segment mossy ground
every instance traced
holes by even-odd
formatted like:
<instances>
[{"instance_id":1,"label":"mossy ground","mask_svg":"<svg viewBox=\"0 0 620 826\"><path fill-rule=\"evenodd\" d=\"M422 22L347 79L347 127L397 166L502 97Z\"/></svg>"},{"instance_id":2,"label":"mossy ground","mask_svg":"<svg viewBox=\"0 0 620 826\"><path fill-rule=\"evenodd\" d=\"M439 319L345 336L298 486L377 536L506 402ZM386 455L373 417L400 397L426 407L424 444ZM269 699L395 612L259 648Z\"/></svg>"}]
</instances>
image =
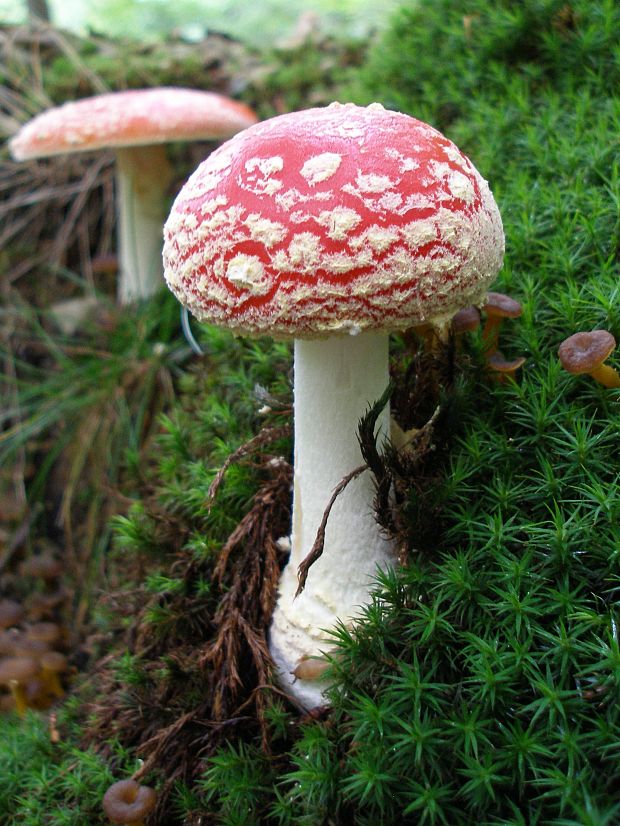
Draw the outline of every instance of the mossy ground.
<instances>
[{"instance_id":1,"label":"mossy ground","mask_svg":"<svg viewBox=\"0 0 620 826\"><path fill-rule=\"evenodd\" d=\"M607 328L620 339L618 103L620 10L612 0L498 2L431 0L402 11L363 67L353 72L346 96L365 102L373 98L427 120L449 134L489 180L503 216L507 240L506 262L497 286L523 302L524 316L503 326L499 343L506 355L528 357L515 382L498 383L485 367L480 336L470 337L441 396L445 414L437 428L435 460L425 458L399 506L411 535L407 567L380 577L376 599L354 631L338 628L331 711L302 718L273 691L258 708L254 672L220 719L192 717L187 753L193 757L168 793L158 823L285 824L566 824L600 826L620 821L620 648L617 601L620 568L619 393L562 372L557 356L558 343L575 331ZM117 569L146 567L146 579L121 584L110 605L125 607L122 623L107 615L108 651L126 656L100 666L107 691L69 708L62 747L51 749L39 724L5 718L6 737L18 738L51 777L98 759L75 749L75 719L82 721L85 740L97 733L111 739L92 744L106 757L91 784L99 789L113 765L116 774L132 771L134 757L150 753L136 721L143 716L150 734L164 707L168 727L200 706L209 677L203 654L212 640L211 620L222 599L213 577L217 556L270 475L261 454L231 467L210 512L205 506L218 467L262 426L255 382L273 394L274 425L288 421L288 352L262 342L251 346L205 330L205 369L187 372L135 490L141 494L127 518L117 523ZM4 804L9 824L72 823L61 816L97 820L91 798L71 798L60 783L51 797L28 776L29 807L45 800L57 819L37 820L12 786ZM395 380L403 380L410 354L401 342L394 345ZM165 760L153 763L148 779L165 789ZM7 748L7 770L17 777L19 758ZM114 731L108 708L130 725ZM285 441L273 445L274 455L288 449Z\"/></svg>"}]
</instances>

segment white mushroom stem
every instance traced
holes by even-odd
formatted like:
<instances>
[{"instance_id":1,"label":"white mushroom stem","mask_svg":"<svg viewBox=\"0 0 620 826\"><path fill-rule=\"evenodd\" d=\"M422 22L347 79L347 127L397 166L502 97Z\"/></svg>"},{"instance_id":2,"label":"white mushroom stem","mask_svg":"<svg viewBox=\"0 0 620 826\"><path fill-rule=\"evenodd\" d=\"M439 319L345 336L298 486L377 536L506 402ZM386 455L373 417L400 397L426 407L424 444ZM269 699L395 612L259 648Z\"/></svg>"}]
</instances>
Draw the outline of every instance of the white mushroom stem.
<instances>
[{"instance_id":1,"label":"white mushroom stem","mask_svg":"<svg viewBox=\"0 0 620 826\"><path fill-rule=\"evenodd\" d=\"M319 526L334 489L340 481L363 462L357 436L359 420L386 389L388 382L388 335L384 333L365 333L355 336L343 335L323 340L296 340L295 345L295 388L294 397L295 441L292 546L290 560L282 575L270 635L270 649L279 671L280 682L307 708L321 704L324 683L295 679L292 673L303 658L315 656L332 647L324 630L332 628L338 619L347 622L360 613L360 607L368 603L372 580L378 569L394 563L394 547L381 534L373 513L374 486L371 473L366 471L350 483L336 500L327 523L323 556L310 568L305 589L299 597L294 597L298 584L297 569L314 544ZM382 442L389 431L389 409L384 409L377 425L378 444Z\"/></svg>"},{"instance_id":2,"label":"white mushroom stem","mask_svg":"<svg viewBox=\"0 0 620 826\"><path fill-rule=\"evenodd\" d=\"M118 287L119 304L125 305L151 296L163 285L162 264L163 228L166 212L166 191L173 174L162 144L117 149L117 188L119 235L119 257L120 277Z\"/></svg>"}]
</instances>

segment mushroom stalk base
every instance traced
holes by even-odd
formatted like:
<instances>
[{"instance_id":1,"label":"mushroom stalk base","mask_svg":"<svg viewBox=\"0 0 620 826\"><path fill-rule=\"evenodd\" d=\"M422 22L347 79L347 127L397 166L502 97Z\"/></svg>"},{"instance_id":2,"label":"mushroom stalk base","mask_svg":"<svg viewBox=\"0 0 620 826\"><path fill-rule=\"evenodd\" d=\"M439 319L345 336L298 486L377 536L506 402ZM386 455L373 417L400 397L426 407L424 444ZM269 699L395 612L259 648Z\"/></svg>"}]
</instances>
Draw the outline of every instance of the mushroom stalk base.
<instances>
[{"instance_id":1,"label":"mushroom stalk base","mask_svg":"<svg viewBox=\"0 0 620 826\"><path fill-rule=\"evenodd\" d=\"M296 679L292 672L304 658L316 656L332 647L327 632L339 620L348 624L369 601L372 579L379 568L395 562L394 546L382 536L373 514L374 488L372 474L368 470L352 481L337 498L327 523L323 556L310 568L305 590L295 599L298 566L311 550L321 521L334 489L343 478L363 463L357 436L358 421L386 389L388 382L388 335L378 333L364 333L357 336L343 335L326 340L295 341L295 440L292 544L290 560L283 573L270 633L270 649L278 669L280 682L304 706L309 708L323 703L324 682ZM389 411L386 407L376 425L379 446L389 433Z\"/></svg>"},{"instance_id":2,"label":"mushroom stalk base","mask_svg":"<svg viewBox=\"0 0 620 826\"><path fill-rule=\"evenodd\" d=\"M118 288L118 299L121 306L150 297L164 284L162 262L163 236L163 226L165 219L165 195L172 173L163 145L132 147L117 150L117 191L119 222L119 252L120 278Z\"/></svg>"}]
</instances>

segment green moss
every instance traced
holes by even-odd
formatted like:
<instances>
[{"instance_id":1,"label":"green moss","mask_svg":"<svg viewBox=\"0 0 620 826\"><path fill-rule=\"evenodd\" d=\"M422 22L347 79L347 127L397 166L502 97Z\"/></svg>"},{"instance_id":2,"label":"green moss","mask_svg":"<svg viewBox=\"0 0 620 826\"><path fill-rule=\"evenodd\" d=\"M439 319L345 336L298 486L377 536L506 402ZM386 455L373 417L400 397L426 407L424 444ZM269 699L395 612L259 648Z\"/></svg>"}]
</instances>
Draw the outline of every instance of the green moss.
<instances>
[{"instance_id":1,"label":"green moss","mask_svg":"<svg viewBox=\"0 0 620 826\"><path fill-rule=\"evenodd\" d=\"M430 491L412 491L408 511L414 521L429 510L436 515L433 545L417 542L408 568L383 576L377 598L354 633L340 629L330 724L309 724L288 754L289 764L276 781L270 817L276 823L572 823L614 823L618 818L616 757L620 732L618 614L620 504L618 499L620 411L618 394L560 370L557 345L576 330L606 327L620 338L618 277L619 177L615 151L620 112L617 99L619 9L612 2L429 2L402 10L349 91L361 102L377 99L436 124L466 152L489 180L501 208L507 239L506 263L497 285L523 301L524 317L503 328L500 344L506 354L528 356L517 384L495 385L482 370L481 340L470 340L471 365L463 373L452 401L453 445Z\"/></svg>"},{"instance_id":2,"label":"green moss","mask_svg":"<svg viewBox=\"0 0 620 826\"><path fill-rule=\"evenodd\" d=\"M381 576L375 599L354 631L338 628L331 712L318 721L301 720L283 706L269 707L269 743L258 741L255 725L195 766L194 777L176 785L168 818L220 823L314 824L612 824L619 820L620 664L618 597L620 570L620 503L618 498L620 411L618 394L562 371L557 358L558 343L577 330L607 327L620 339L618 256L620 240L620 177L617 159L620 9L612 0L468 2L421 0L400 12L347 93L361 102L377 99L434 123L449 134L490 181L502 212L507 238L506 263L497 285L523 301L523 318L505 324L499 341L506 355L528 357L517 383L497 384L485 372L480 337L470 338L450 400L451 450L438 452L431 485L412 486L405 506L414 539L407 568ZM148 578L148 591L158 601L145 616L145 625L159 640L176 637L189 643L197 619L180 615L174 603L188 593L204 595L204 612L215 606L207 578L185 581L178 554L208 568L221 545L249 507L258 483L254 468L233 468L207 520L204 504L218 466L259 427L255 382L288 399L288 352L279 345L245 343L212 331L205 333L206 370L189 373L180 380L178 405L166 415L146 474L149 494L117 526L119 554L148 557L155 565ZM178 675L172 660L127 656L118 662L117 674L147 714L148 690ZM200 685L189 677L188 697L167 711L173 724ZM308 92L293 75L289 102L301 101ZM433 535L415 533L432 513Z\"/></svg>"},{"instance_id":3,"label":"green moss","mask_svg":"<svg viewBox=\"0 0 620 826\"><path fill-rule=\"evenodd\" d=\"M107 823L101 807L102 796L112 782L135 771L137 766L122 749L110 742L109 749L116 765L116 775L110 769L111 761L100 756L92 749L84 750L75 745L79 737L79 729L71 720L71 707L59 713L60 741L52 744L47 717L30 712L23 721L12 714L0 717L0 778L0 821L7 826L43 826L82 826L86 822L103 826Z\"/></svg>"}]
</instances>

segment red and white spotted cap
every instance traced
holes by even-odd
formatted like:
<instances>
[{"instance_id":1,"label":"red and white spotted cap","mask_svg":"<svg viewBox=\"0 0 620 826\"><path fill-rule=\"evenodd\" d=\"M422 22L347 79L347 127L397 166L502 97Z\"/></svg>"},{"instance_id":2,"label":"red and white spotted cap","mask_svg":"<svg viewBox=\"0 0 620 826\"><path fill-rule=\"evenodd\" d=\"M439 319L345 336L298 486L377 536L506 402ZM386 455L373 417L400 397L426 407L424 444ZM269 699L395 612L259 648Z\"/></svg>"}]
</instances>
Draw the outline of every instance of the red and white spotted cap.
<instances>
[{"instance_id":1,"label":"red and white spotted cap","mask_svg":"<svg viewBox=\"0 0 620 826\"><path fill-rule=\"evenodd\" d=\"M24 125L9 142L10 151L16 160L21 160L105 148L115 148L163 143L174 141L227 138L256 122L257 118L249 107L218 94L190 89L164 87L111 93L67 103L43 112Z\"/></svg>"},{"instance_id":2,"label":"red and white spotted cap","mask_svg":"<svg viewBox=\"0 0 620 826\"><path fill-rule=\"evenodd\" d=\"M177 197L165 226L164 266L169 289L201 320L228 327L238 334L309 338L368 330L390 330L451 318L461 307L480 303L503 262L504 239L500 214L487 183L454 144L429 125L376 104L365 107L334 103L327 107L291 113L256 124L223 144L197 168Z\"/></svg>"}]
</instances>

